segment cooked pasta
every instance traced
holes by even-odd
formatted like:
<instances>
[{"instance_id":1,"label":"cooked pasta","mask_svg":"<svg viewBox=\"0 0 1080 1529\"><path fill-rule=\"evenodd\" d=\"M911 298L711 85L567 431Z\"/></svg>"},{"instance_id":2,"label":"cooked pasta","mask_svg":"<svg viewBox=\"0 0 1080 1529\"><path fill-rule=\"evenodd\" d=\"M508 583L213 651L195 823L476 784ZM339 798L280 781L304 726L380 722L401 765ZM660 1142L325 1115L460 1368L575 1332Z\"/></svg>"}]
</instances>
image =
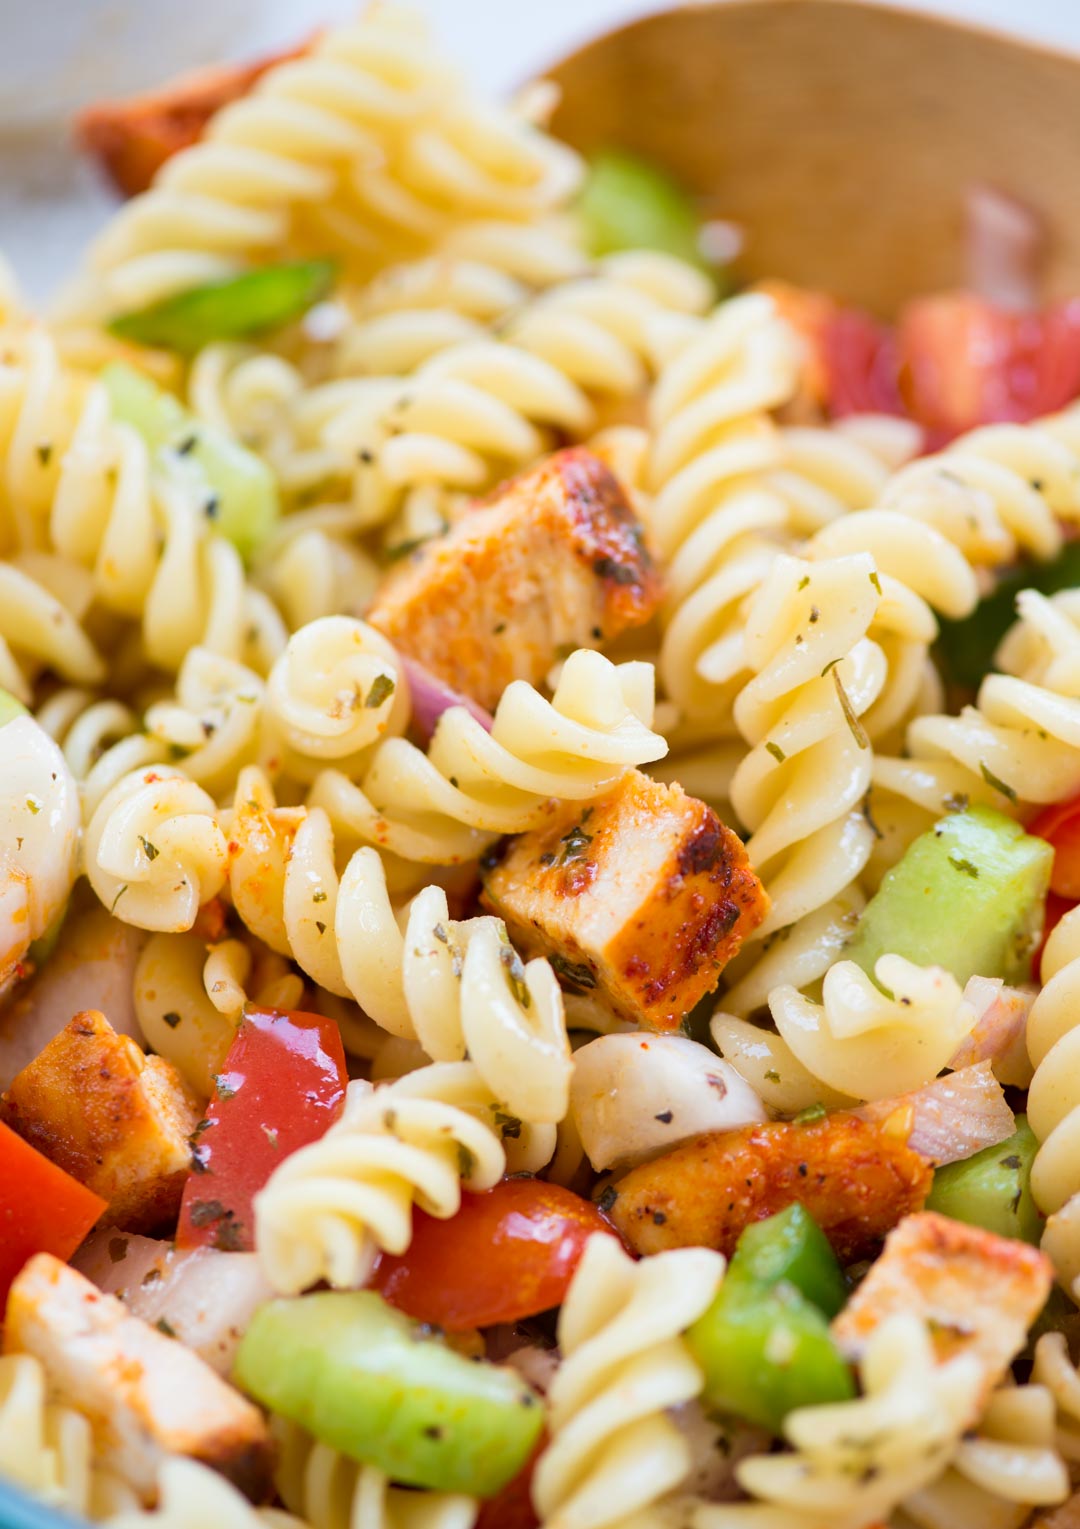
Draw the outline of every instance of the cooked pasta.
<instances>
[{"instance_id":1,"label":"cooked pasta","mask_svg":"<svg viewBox=\"0 0 1080 1529\"><path fill-rule=\"evenodd\" d=\"M228 850L212 797L177 769L162 765L132 772L112 787L95 809L85 829L83 850L86 876L102 903L116 916L141 928L177 932L191 928L200 907L223 889L228 871Z\"/></svg>"},{"instance_id":2,"label":"cooked pasta","mask_svg":"<svg viewBox=\"0 0 1080 1529\"><path fill-rule=\"evenodd\" d=\"M789 985L771 990L768 1004L778 1031L798 1061L814 1076L839 1093L865 1100L894 1096L926 1084L941 1071L975 1023L975 1014L954 978L942 968L920 968L898 956L882 956L875 968L876 983L851 961L836 961L824 978L822 1002L818 1005Z\"/></svg>"},{"instance_id":3,"label":"cooked pasta","mask_svg":"<svg viewBox=\"0 0 1080 1529\"><path fill-rule=\"evenodd\" d=\"M978 1407L979 1373L971 1358L962 1355L937 1365L926 1327L912 1316L893 1316L882 1323L868 1347L860 1370L865 1395L849 1402L797 1409L787 1417L784 1432L794 1452L744 1459L734 1469L740 1485L758 1501L748 1505L700 1506L693 1515L694 1529L854 1529L868 1529L942 1472Z\"/></svg>"},{"instance_id":4,"label":"cooked pasta","mask_svg":"<svg viewBox=\"0 0 1080 1529\"><path fill-rule=\"evenodd\" d=\"M275 1509L257 1509L231 1484L214 1471L194 1460L177 1457L165 1461L159 1475L159 1505L151 1510L123 1509L106 1519L109 1529L152 1529L153 1524L162 1529L204 1529L211 1524L216 1529L310 1529L297 1518Z\"/></svg>"},{"instance_id":5,"label":"cooked pasta","mask_svg":"<svg viewBox=\"0 0 1080 1529\"><path fill-rule=\"evenodd\" d=\"M352 501L365 525L395 521L391 544L408 539L409 524L425 506L432 529L456 515L461 494L489 489L499 478L539 457L557 435L581 441L593 433L605 400L638 398L651 373L651 337L656 326L700 311L709 301L709 284L699 272L671 257L645 253L609 257L587 273L559 283L510 312L495 334L473 315L475 263L452 258L419 265L403 279L376 284L373 313L348 335L350 365L362 367L362 375L318 385L295 405L294 430L307 450L329 451L353 480ZM495 316L481 303L483 318Z\"/></svg>"},{"instance_id":6,"label":"cooked pasta","mask_svg":"<svg viewBox=\"0 0 1080 1529\"><path fill-rule=\"evenodd\" d=\"M346 257L358 274L433 243L457 222L491 215L527 219L559 206L576 187L580 166L571 151L503 111L482 108L462 93L444 62L431 50L420 23L401 8L387 6L319 35L304 56L274 66L248 95L217 114L203 140L166 163L151 189L120 211L92 247L87 267L59 307L63 319L99 319L279 254L281 248L329 250Z\"/></svg>"},{"instance_id":7,"label":"cooked pasta","mask_svg":"<svg viewBox=\"0 0 1080 1529\"><path fill-rule=\"evenodd\" d=\"M1032 1192L1041 1210L1048 1216L1044 1242L1063 1286L1076 1298L1080 1293L1080 1182L1076 1170L1075 1135L1080 1126L1080 1100L1076 1080L1076 1059L1080 1042L1077 1004L1080 993L1080 916L1075 909L1066 915L1048 938L1041 965L1043 987L1031 1009L1026 1032L1028 1050L1035 1072L1029 1092L1028 1109L1030 1125L1041 1145L1032 1168Z\"/></svg>"},{"instance_id":8,"label":"cooked pasta","mask_svg":"<svg viewBox=\"0 0 1080 1529\"><path fill-rule=\"evenodd\" d=\"M149 1045L173 1064L200 1098L208 1098L213 1090L215 1076L220 1073L246 1001L264 1007L288 1010L301 1007L304 983L281 958L232 938L210 946L195 933L167 934L153 934L140 953L135 970L132 997L141 1032Z\"/></svg>"},{"instance_id":9,"label":"cooked pasta","mask_svg":"<svg viewBox=\"0 0 1080 1529\"><path fill-rule=\"evenodd\" d=\"M75 880L78 851L79 811L77 788L59 748L31 717L17 716L4 725L0 750L0 984L11 983L34 940L40 939L61 916Z\"/></svg>"},{"instance_id":10,"label":"cooked pasta","mask_svg":"<svg viewBox=\"0 0 1080 1529\"><path fill-rule=\"evenodd\" d=\"M616 143L586 159L548 133L555 86L491 107L473 94L412 13L387 0L277 56L90 108L80 130L118 182L150 186L118 207L45 320L30 313L0 258L0 1320L0 1477L56 1509L124 1529L467 1529L531 1519L546 1529L1022 1529L1044 1510L1080 1503L1080 1388L1066 1294L1080 1307L1080 480L1080 403L1022 424L1077 366L1074 307L1006 314L973 292L939 296L889 322L779 280L741 291L717 250L736 230L699 220L715 188L684 188Z\"/></svg>"},{"instance_id":11,"label":"cooked pasta","mask_svg":"<svg viewBox=\"0 0 1080 1529\"><path fill-rule=\"evenodd\" d=\"M291 956L323 991L356 1000L362 1011L390 1034L419 1045L434 1061L460 1061L468 1052L488 1088L510 1114L533 1124L553 1125L566 1114L570 1063L561 995L552 970L544 960L521 964L497 919L451 920L445 891L435 884L424 888L400 914L392 903L384 860L372 847L360 847L338 876L333 829L323 809L278 809L270 783L256 770L242 775L231 831L234 855L230 886L236 910L252 932L278 952Z\"/></svg>"},{"instance_id":12,"label":"cooked pasta","mask_svg":"<svg viewBox=\"0 0 1080 1529\"><path fill-rule=\"evenodd\" d=\"M732 803L749 832L748 853L769 889L773 907L756 933L761 938L821 907L855 881L869 855L873 833L860 808L871 780L872 751L860 720L881 693L887 671L881 648L865 636L883 599L878 571L870 554L859 553L812 563L781 554L748 611L744 644L752 676L735 700L735 720L751 748L732 781Z\"/></svg>"},{"instance_id":13,"label":"cooked pasta","mask_svg":"<svg viewBox=\"0 0 1080 1529\"><path fill-rule=\"evenodd\" d=\"M733 688L745 671L740 618L743 602L761 581L784 542L790 512L782 494L768 487L765 476L785 461L781 439L768 416L795 391L797 355L790 332L766 297L754 294L721 305L664 366L650 399L651 435L649 481L654 496L647 515L661 554L669 561L667 608L658 670L666 691L688 720L722 727L730 711Z\"/></svg>"},{"instance_id":14,"label":"cooked pasta","mask_svg":"<svg viewBox=\"0 0 1080 1529\"><path fill-rule=\"evenodd\" d=\"M457 1494L413 1491L396 1487L375 1467L351 1461L328 1446L313 1440L294 1424L275 1417L274 1429L280 1455L276 1479L284 1503L314 1529L472 1529L479 1508L475 1500Z\"/></svg>"},{"instance_id":15,"label":"cooked pasta","mask_svg":"<svg viewBox=\"0 0 1080 1529\"><path fill-rule=\"evenodd\" d=\"M49 1401L47 1379L41 1363L30 1355L13 1353L0 1357L0 1477L7 1478L51 1505L97 1518L134 1502L134 1494L113 1475L95 1466L92 1433L88 1420L78 1411Z\"/></svg>"},{"instance_id":16,"label":"cooked pasta","mask_svg":"<svg viewBox=\"0 0 1080 1529\"><path fill-rule=\"evenodd\" d=\"M614 665L596 651L578 650L568 657L550 702L524 680L510 683L498 704L490 733L462 706L443 712L426 753L403 738L389 738L378 747L359 785L332 768L319 774L309 798L311 805L324 808L336 829L410 861L442 865L476 857L499 834L520 832L537 822L548 797L585 802L603 795L627 769L664 757L668 745L651 728L653 713L653 676L650 664L632 662Z\"/></svg>"},{"instance_id":17,"label":"cooked pasta","mask_svg":"<svg viewBox=\"0 0 1080 1529\"><path fill-rule=\"evenodd\" d=\"M1080 515L1080 492L1077 487L1080 450L1080 433L1074 409L1026 426L1001 424L969 432L942 453L913 462L893 477L883 495L882 506L928 521L956 544L973 564L994 568L1006 565L1022 552L1044 561L1057 555L1063 544L1062 523L1075 523Z\"/></svg>"},{"instance_id":18,"label":"cooked pasta","mask_svg":"<svg viewBox=\"0 0 1080 1529\"><path fill-rule=\"evenodd\" d=\"M533 1501L547 1529L593 1529L629 1525L683 1482L692 1464L686 1442L665 1411L698 1395L703 1377L680 1336L711 1303L724 1269L720 1255L698 1247L666 1252L634 1264L614 1238L600 1234L590 1238L560 1313L558 1333L562 1359L548 1394L551 1440L538 1461L533 1481Z\"/></svg>"},{"instance_id":19,"label":"cooked pasta","mask_svg":"<svg viewBox=\"0 0 1080 1529\"><path fill-rule=\"evenodd\" d=\"M1055 1398L1046 1385L1036 1384L1000 1387L991 1397L973 1436L961 1440L944 1475L903 1502L904 1514L922 1529L948 1529L957 1524L977 1524L988 1529L1018 1529L1028 1519L1032 1505L1045 1506L1063 1502L1069 1493L1069 1471L1057 1448Z\"/></svg>"},{"instance_id":20,"label":"cooked pasta","mask_svg":"<svg viewBox=\"0 0 1080 1529\"><path fill-rule=\"evenodd\" d=\"M94 597L106 610L139 622L147 659L163 668L175 671L190 647L200 642L215 652L268 667L284 637L279 617L246 582L240 555L228 540L215 534L203 502L184 478L154 474L145 444L129 426L112 421L105 387L65 368L49 335L33 329L5 354L0 379L0 452L6 489L2 515L3 537L22 551L49 550L92 572ZM23 585L10 596L21 599L27 619L19 624L25 644L46 619L64 648L55 665L61 674L83 683L103 678L102 660L71 629L70 617L62 628ZM9 568L4 577L16 581L16 569Z\"/></svg>"},{"instance_id":21,"label":"cooked pasta","mask_svg":"<svg viewBox=\"0 0 1080 1529\"><path fill-rule=\"evenodd\" d=\"M489 1188L501 1178L507 1158L495 1130L496 1104L471 1062L433 1064L374 1091L364 1083L351 1084L344 1115L319 1141L293 1154L277 1169L256 1199L256 1246L268 1278L277 1290L294 1294L324 1279L334 1287L351 1288L364 1282L379 1251L402 1252L409 1246L413 1203L443 1220L458 1210L462 1185L475 1190Z\"/></svg>"}]
</instances>

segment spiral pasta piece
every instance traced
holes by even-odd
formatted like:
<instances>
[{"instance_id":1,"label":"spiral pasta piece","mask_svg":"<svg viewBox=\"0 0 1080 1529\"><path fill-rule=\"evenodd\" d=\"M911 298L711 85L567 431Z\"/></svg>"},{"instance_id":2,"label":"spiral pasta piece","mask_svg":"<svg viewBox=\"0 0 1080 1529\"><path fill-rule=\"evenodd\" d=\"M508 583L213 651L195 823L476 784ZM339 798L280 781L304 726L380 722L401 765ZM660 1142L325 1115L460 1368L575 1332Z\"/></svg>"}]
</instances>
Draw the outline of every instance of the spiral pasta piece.
<instances>
[{"instance_id":1,"label":"spiral pasta piece","mask_svg":"<svg viewBox=\"0 0 1080 1529\"><path fill-rule=\"evenodd\" d=\"M178 932L191 928L200 907L224 887L228 870L228 851L213 799L178 769L162 765L134 771L115 784L94 810L84 834L84 862L86 874L97 896L114 915L143 929Z\"/></svg>"},{"instance_id":2,"label":"spiral pasta piece","mask_svg":"<svg viewBox=\"0 0 1080 1529\"><path fill-rule=\"evenodd\" d=\"M3 726L0 744L0 988L18 975L32 942L42 937L61 915L75 881L80 817L77 786L57 745L31 717L18 715Z\"/></svg>"},{"instance_id":3,"label":"spiral pasta piece","mask_svg":"<svg viewBox=\"0 0 1080 1529\"><path fill-rule=\"evenodd\" d=\"M475 1500L459 1494L396 1488L375 1466L358 1464L324 1444L315 1441L298 1426L276 1417L271 1425L279 1450L279 1463L275 1479L282 1499L289 1509L303 1518L314 1529L472 1529L479 1508Z\"/></svg>"},{"instance_id":4,"label":"spiral pasta piece","mask_svg":"<svg viewBox=\"0 0 1080 1529\"><path fill-rule=\"evenodd\" d=\"M634 1263L613 1238L600 1233L589 1240L560 1312L558 1334L562 1360L547 1395L551 1441L536 1464L532 1498L546 1529L602 1529L631 1523L683 1482L691 1464L688 1444L665 1412L699 1394L704 1378L680 1336L710 1305L724 1270L721 1256L702 1247L665 1252Z\"/></svg>"},{"instance_id":5,"label":"spiral pasta piece","mask_svg":"<svg viewBox=\"0 0 1080 1529\"><path fill-rule=\"evenodd\" d=\"M860 808L870 784L872 751L860 720L883 690L887 669L880 647L865 636L882 603L882 585L872 558L863 553L812 563L782 554L753 600L747 616L744 644L753 675L735 700L735 720L751 748L735 773L730 792L737 815L752 833L746 844L752 863L765 880L774 905L755 935L760 938L814 911L842 892L859 875L871 851L872 831Z\"/></svg>"},{"instance_id":6,"label":"spiral pasta piece","mask_svg":"<svg viewBox=\"0 0 1080 1529\"><path fill-rule=\"evenodd\" d=\"M861 1529L885 1520L905 1500L941 1474L977 1410L980 1379L977 1362L966 1354L937 1365L929 1333L919 1319L897 1314L885 1320L871 1338L860 1369L864 1395L853 1401L795 1409L785 1420L784 1432L793 1452L744 1458L734 1469L739 1484L757 1500L749 1504L699 1505L692 1516L693 1529Z\"/></svg>"},{"instance_id":7,"label":"spiral pasta piece","mask_svg":"<svg viewBox=\"0 0 1080 1529\"><path fill-rule=\"evenodd\" d=\"M434 243L456 223L493 215L527 221L561 205L574 192L581 172L576 154L502 109L482 107L470 99L431 46L420 22L400 7L376 7L354 23L319 33L307 53L269 69L247 95L215 114L200 142L171 158L158 173L152 187L119 212L91 248L87 269L61 302L61 318L97 320L287 252L313 248L342 254L359 275Z\"/></svg>"},{"instance_id":8,"label":"spiral pasta piece","mask_svg":"<svg viewBox=\"0 0 1080 1529\"><path fill-rule=\"evenodd\" d=\"M403 732L409 718L409 696L393 646L373 628L351 617L335 615L315 620L294 633L271 672L266 687L267 720L275 740L284 746L277 768L308 780L329 762L349 773L378 740Z\"/></svg>"},{"instance_id":9,"label":"spiral pasta piece","mask_svg":"<svg viewBox=\"0 0 1080 1529\"><path fill-rule=\"evenodd\" d=\"M593 433L606 400L637 398L652 375L651 333L663 320L699 312L709 301L709 287L699 272L669 256L640 252L609 257L587 274L554 285L513 311L495 334L487 326L490 305L478 301L465 278L475 273L475 265L450 257L387 276L371 301L377 310L349 333L351 363L365 374L317 386L298 402L292 417L297 440L308 450L329 452L352 477L352 502L365 524L406 523L422 504L451 521L463 494L486 490L506 474L539 458L557 437L583 440Z\"/></svg>"},{"instance_id":10,"label":"spiral pasta piece","mask_svg":"<svg viewBox=\"0 0 1080 1529\"><path fill-rule=\"evenodd\" d=\"M1048 1217L1042 1245L1053 1261L1060 1282L1077 1300L1080 1296L1080 1174L1077 1170L1077 1142L1080 1138L1080 1094L1076 1071L1080 1048L1080 914L1072 909L1051 932L1042 956L1041 971L1043 986L1029 1012L1026 1034L1029 1055L1035 1071L1028 1095L1028 1119L1040 1146L1032 1167L1031 1186L1037 1205Z\"/></svg>"},{"instance_id":11,"label":"spiral pasta piece","mask_svg":"<svg viewBox=\"0 0 1080 1529\"><path fill-rule=\"evenodd\" d=\"M286 1011L302 1007L303 982L280 957L233 938L209 945L195 933L169 934L153 934L140 952L134 975L131 998L142 1035L152 1049L174 1065L199 1097L206 1099L213 1093L215 1076L221 1072L246 1003Z\"/></svg>"},{"instance_id":12,"label":"spiral pasta piece","mask_svg":"<svg viewBox=\"0 0 1080 1529\"><path fill-rule=\"evenodd\" d=\"M159 1473L159 1503L154 1509L123 1509L107 1518L108 1529L189 1529L299 1529L312 1529L290 1514L274 1509L254 1508L235 1486L214 1471L192 1459L173 1457L166 1460Z\"/></svg>"},{"instance_id":13,"label":"spiral pasta piece","mask_svg":"<svg viewBox=\"0 0 1080 1529\"><path fill-rule=\"evenodd\" d=\"M134 1503L136 1497L115 1476L94 1466L91 1424L81 1413L48 1400L47 1376L40 1362L29 1354L0 1355L0 1480L10 1481L51 1506L97 1518Z\"/></svg>"},{"instance_id":14,"label":"spiral pasta piece","mask_svg":"<svg viewBox=\"0 0 1080 1529\"><path fill-rule=\"evenodd\" d=\"M358 785L337 770L325 769L314 783L309 804L325 809L338 832L391 852L405 861L444 865L477 857L498 835L521 832L538 821L547 798L586 801L603 795L626 770L663 757L668 744L653 730L653 672L649 664L631 662L615 665L593 650L577 650L567 659L550 702L524 680L510 683L500 700L490 732L465 708L455 706L442 714L426 753L401 737L380 743Z\"/></svg>"},{"instance_id":15,"label":"spiral pasta piece","mask_svg":"<svg viewBox=\"0 0 1080 1529\"><path fill-rule=\"evenodd\" d=\"M914 1090L937 1076L974 1025L977 1016L952 975L938 967L921 968L899 956L886 955L875 964L876 985L854 962L839 960L825 974L821 1004L805 997L793 986L781 986L769 992L769 1007L780 1036L805 1069L838 1093L862 1100L884 1098Z\"/></svg>"},{"instance_id":16,"label":"spiral pasta piece","mask_svg":"<svg viewBox=\"0 0 1080 1529\"><path fill-rule=\"evenodd\" d=\"M935 775L944 767L949 788L980 800L989 786L993 803L1007 811L1018 803L1045 803L1067 800L1080 790L1080 686L1068 663L1057 665L1038 662L1019 673L991 673L982 681L975 706L965 706L957 716L936 715L916 717L908 729L908 751L918 766ZM1039 622L1047 632L1061 627L1049 602L1035 591L1025 591L1017 601L1026 622ZM1015 649L1005 648L1002 661L1009 662Z\"/></svg>"},{"instance_id":17,"label":"spiral pasta piece","mask_svg":"<svg viewBox=\"0 0 1080 1529\"><path fill-rule=\"evenodd\" d=\"M291 956L323 992L354 1000L377 1026L437 1062L456 1062L469 1056L504 1113L535 1126L551 1128L567 1114L570 1059L561 991L551 966L541 958L523 964L509 943L501 921L487 916L459 922L451 919L444 889L427 885L399 913L392 902L384 859L371 847L357 849L339 876L333 828L322 809L278 809L271 785L258 770L242 775L230 831L234 856L230 884L235 909L250 930L277 952Z\"/></svg>"},{"instance_id":18,"label":"spiral pasta piece","mask_svg":"<svg viewBox=\"0 0 1080 1529\"><path fill-rule=\"evenodd\" d=\"M1041 561L1055 558L1063 544L1062 524L1075 524L1080 518L1080 423L1076 406L1062 414L1025 425L997 424L970 431L939 454L914 461L892 477L880 505L934 524L976 566L994 568L1010 563L1023 552Z\"/></svg>"},{"instance_id":19,"label":"spiral pasta piece","mask_svg":"<svg viewBox=\"0 0 1080 1529\"><path fill-rule=\"evenodd\" d=\"M797 355L791 335L769 299L756 295L723 303L662 369L650 400L651 438L646 478L652 496L646 515L669 574L658 669L666 692L689 724L712 731L722 729L745 665L741 642L743 606L789 538L789 502L767 479L785 460L782 439L769 414L793 395L797 381Z\"/></svg>"},{"instance_id":20,"label":"spiral pasta piece","mask_svg":"<svg viewBox=\"0 0 1080 1529\"><path fill-rule=\"evenodd\" d=\"M494 1129L495 1103L471 1062L433 1064L377 1089L361 1083L350 1084L344 1115L320 1140L291 1155L280 1165L255 1200L256 1247L269 1281L283 1294L296 1293L324 1279L334 1287L353 1288L364 1283L379 1252L403 1253L411 1241L413 1203L438 1219L447 1219L459 1209L462 1186L474 1190L490 1189L503 1175L507 1157Z\"/></svg>"},{"instance_id":21,"label":"spiral pasta piece","mask_svg":"<svg viewBox=\"0 0 1080 1529\"><path fill-rule=\"evenodd\" d=\"M27 705L32 699L35 672L44 667L73 682L95 684L105 679L106 663L72 610L44 582L13 561L0 562L0 684Z\"/></svg>"},{"instance_id":22,"label":"spiral pasta piece","mask_svg":"<svg viewBox=\"0 0 1080 1529\"><path fill-rule=\"evenodd\" d=\"M949 1467L940 1478L904 1500L903 1513L921 1529L949 1529L956 1524L978 1524L981 1529L1017 1529L1028 1520L1032 1507L1062 1503L1069 1494L1069 1471L1057 1447L1057 1421L1055 1396L1048 1386L1035 1382L1024 1386L1004 1385L993 1393L974 1434L960 1441ZM1050 1335L1043 1336L1036 1348L1052 1361L1053 1356L1043 1348Z\"/></svg>"},{"instance_id":23,"label":"spiral pasta piece","mask_svg":"<svg viewBox=\"0 0 1080 1529\"><path fill-rule=\"evenodd\" d=\"M52 338L34 329L22 339L0 371L0 456L7 491L0 505L3 534L22 551L51 550L92 574L93 598L105 609L140 624L147 659L165 670L177 670L189 648L200 643L218 653L268 668L285 640L281 622L265 597L247 584L239 553L229 541L217 534L186 480L153 474L145 443L129 426L113 422L105 387L64 369ZM91 684L105 677L101 659L66 626L13 588L8 597L23 604L25 631L32 637L46 618L53 624L61 649L46 655L64 677ZM4 578L15 582L19 570L10 568Z\"/></svg>"}]
</instances>

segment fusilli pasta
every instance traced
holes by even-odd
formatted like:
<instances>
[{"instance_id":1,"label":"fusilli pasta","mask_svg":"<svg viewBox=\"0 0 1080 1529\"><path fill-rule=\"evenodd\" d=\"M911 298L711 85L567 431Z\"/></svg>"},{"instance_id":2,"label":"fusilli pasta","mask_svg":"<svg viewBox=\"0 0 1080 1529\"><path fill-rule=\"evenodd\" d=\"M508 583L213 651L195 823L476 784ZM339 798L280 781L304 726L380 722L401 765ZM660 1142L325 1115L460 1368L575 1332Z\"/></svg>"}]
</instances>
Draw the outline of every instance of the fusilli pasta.
<instances>
[{"instance_id":1,"label":"fusilli pasta","mask_svg":"<svg viewBox=\"0 0 1080 1529\"><path fill-rule=\"evenodd\" d=\"M537 1463L533 1484L533 1501L547 1529L598 1529L639 1523L638 1517L680 1485L690 1469L689 1447L665 1411L698 1395L704 1379L680 1336L709 1306L723 1273L723 1261L719 1254L700 1248L661 1253L635 1264L613 1238L600 1234L590 1238L561 1310L558 1333L562 1359L548 1393L551 1441Z\"/></svg>"},{"instance_id":2,"label":"fusilli pasta","mask_svg":"<svg viewBox=\"0 0 1080 1529\"><path fill-rule=\"evenodd\" d=\"M279 1449L279 1463L276 1479L283 1502L315 1529L472 1529L479 1506L473 1499L459 1495L397 1488L376 1467L351 1461L328 1446L315 1441L295 1425L276 1417L272 1422Z\"/></svg>"},{"instance_id":3,"label":"fusilli pasta","mask_svg":"<svg viewBox=\"0 0 1080 1529\"><path fill-rule=\"evenodd\" d=\"M51 1505L96 1518L134 1502L134 1496L118 1479L94 1466L92 1433L89 1422L80 1412L48 1401L47 1377L41 1363L29 1354L0 1355L0 1478L14 1482Z\"/></svg>"},{"instance_id":4,"label":"fusilli pasta","mask_svg":"<svg viewBox=\"0 0 1080 1529\"><path fill-rule=\"evenodd\" d=\"M413 1203L442 1220L457 1213L462 1186L476 1190L491 1188L502 1176L507 1158L495 1130L496 1104L471 1062L434 1064L374 1090L367 1083L350 1084L344 1116L318 1141L294 1153L279 1166L255 1200L256 1247L268 1278L281 1293L296 1293L324 1279L335 1287L353 1288L364 1283L379 1251L402 1253L410 1243Z\"/></svg>"}]
</instances>

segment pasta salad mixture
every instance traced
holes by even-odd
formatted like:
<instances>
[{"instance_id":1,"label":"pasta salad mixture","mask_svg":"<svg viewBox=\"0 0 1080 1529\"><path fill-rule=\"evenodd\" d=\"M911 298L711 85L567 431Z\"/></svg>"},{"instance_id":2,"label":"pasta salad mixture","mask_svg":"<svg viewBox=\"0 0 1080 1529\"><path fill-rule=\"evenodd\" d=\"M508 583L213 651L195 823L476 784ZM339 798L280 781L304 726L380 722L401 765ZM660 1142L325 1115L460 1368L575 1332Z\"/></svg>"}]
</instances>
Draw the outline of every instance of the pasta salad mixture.
<instances>
[{"instance_id":1,"label":"pasta salad mixture","mask_svg":"<svg viewBox=\"0 0 1080 1529\"><path fill-rule=\"evenodd\" d=\"M410 13L387 4L251 69L222 71L86 114L81 134L127 197L45 318L0 283L0 1485L117 1529L1021 1529L1076 1529L1080 1499L1080 415L1080 315L955 292L915 302L890 326L780 282L738 289L684 193L656 169L614 151L586 164L547 131L544 88L504 109L475 99Z\"/></svg>"}]
</instances>

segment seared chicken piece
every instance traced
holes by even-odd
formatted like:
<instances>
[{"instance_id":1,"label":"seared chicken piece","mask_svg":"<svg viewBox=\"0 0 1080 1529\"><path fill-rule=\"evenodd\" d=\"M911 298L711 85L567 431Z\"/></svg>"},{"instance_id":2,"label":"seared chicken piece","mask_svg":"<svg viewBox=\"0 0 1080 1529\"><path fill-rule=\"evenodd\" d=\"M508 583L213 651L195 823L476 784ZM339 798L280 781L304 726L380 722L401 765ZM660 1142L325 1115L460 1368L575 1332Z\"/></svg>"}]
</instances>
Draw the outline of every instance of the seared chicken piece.
<instances>
[{"instance_id":1,"label":"seared chicken piece","mask_svg":"<svg viewBox=\"0 0 1080 1529\"><path fill-rule=\"evenodd\" d=\"M737 838L704 803L687 795L679 785L665 785L631 770L608 796L585 808L573 803L549 803L542 825L509 841L501 862L484 869L484 904L505 921L512 941L529 954L547 955L568 989L589 992L621 1018L657 1030L674 1030L688 1011L718 983L722 969L765 915L769 901Z\"/></svg>"},{"instance_id":2,"label":"seared chicken piece","mask_svg":"<svg viewBox=\"0 0 1080 1529\"><path fill-rule=\"evenodd\" d=\"M923 1205L932 1181L932 1167L891 1131L849 1114L837 1113L810 1121L778 1122L703 1135L629 1172L606 1191L608 1214L633 1249L644 1256L670 1248L704 1245L730 1256L743 1229L797 1202L803 1204L821 1227L844 1263L873 1254L882 1238L902 1218Z\"/></svg>"},{"instance_id":3,"label":"seared chicken piece","mask_svg":"<svg viewBox=\"0 0 1080 1529\"><path fill-rule=\"evenodd\" d=\"M661 580L645 542L645 531L609 468L582 448L559 451L535 469L504 485L487 503L467 513L446 535L428 541L379 593L367 619L405 654L450 686L492 711L507 684L516 678L539 684L557 660L578 647L596 647L652 617L661 597Z\"/></svg>"},{"instance_id":4,"label":"seared chicken piece","mask_svg":"<svg viewBox=\"0 0 1080 1529\"><path fill-rule=\"evenodd\" d=\"M93 1427L97 1458L148 1499L153 1495L160 1466L169 1455L186 1455L218 1470L256 1501L268 1491L272 1453L268 1432L261 1413L180 1342L129 1313L121 1301L102 1292L72 1268L47 1253L30 1259L10 1289L4 1332L4 1353L32 1353L44 1366L58 1401L82 1411Z\"/></svg>"},{"instance_id":5,"label":"seared chicken piece","mask_svg":"<svg viewBox=\"0 0 1080 1529\"><path fill-rule=\"evenodd\" d=\"M1007 1239L929 1211L906 1218L889 1234L883 1251L832 1326L834 1337L849 1357L860 1358L871 1335L886 1318L897 1313L913 1313L928 1321L941 1360L961 1351L974 1354L982 1367L984 1402L1026 1342L1028 1329L1044 1305L1053 1283L1052 1266L1044 1254L1020 1241Z\"/></svg>"},{"instance_id":6,"label":"seared chicken piece","mask_svg":"<svg viewBox=\"0 0 1080 1529\"><path fill-rule=\"evenodd\" d=\"M146 1056L130 1037L118 1035L100 1012L90 1011L77 1015L13 1081L0 1102L1 1118L41 1152L110 1203L102 1223L133 1231L149 1231L175 1218L191 1158L190 1137L199 1120L199 1107L172 1064L156 1056Z\"/></svg>"}]
</instances>

